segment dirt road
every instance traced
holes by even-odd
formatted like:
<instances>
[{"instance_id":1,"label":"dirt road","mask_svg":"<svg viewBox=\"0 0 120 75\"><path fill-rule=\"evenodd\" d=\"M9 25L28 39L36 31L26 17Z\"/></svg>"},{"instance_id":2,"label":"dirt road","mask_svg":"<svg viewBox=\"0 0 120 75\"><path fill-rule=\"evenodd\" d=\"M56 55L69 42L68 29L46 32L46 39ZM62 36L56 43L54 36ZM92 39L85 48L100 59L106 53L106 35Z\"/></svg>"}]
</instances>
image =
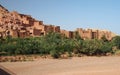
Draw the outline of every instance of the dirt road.
<instances>
[{"instance_id":1,"label":"dirt road","mask_svg":"<svg viewBox=\"0 0 120 75\"><path fill-rule=\"evenodd\" d=\"M76 57L69 59L41 59L33 61L21 62L10 62L0 63L0 65L1 65L13 72L17 75L120 75L120 57L118 56L111 56L107 57L80 57Z\"/></svg>"}]
</instances>

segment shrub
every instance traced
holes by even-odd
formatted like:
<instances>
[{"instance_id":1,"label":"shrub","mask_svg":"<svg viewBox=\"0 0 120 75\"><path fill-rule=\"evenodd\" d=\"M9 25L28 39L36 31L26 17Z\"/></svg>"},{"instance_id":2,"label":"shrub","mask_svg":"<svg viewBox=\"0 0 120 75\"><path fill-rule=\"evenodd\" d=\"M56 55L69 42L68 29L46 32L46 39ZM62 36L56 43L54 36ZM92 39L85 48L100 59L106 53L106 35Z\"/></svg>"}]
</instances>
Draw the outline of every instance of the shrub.
<instances>
[{"instance_id":1,"label":"shrub","mask_svg":"<svg viewBox=\"0 0 120 75\"><path fill-rule=\"evenodd\" d=\"M112 41L113 46L116 46L119 50L120 48L120 36L117 36L113 38Z\"/></svg>"},{"instance_id":2,"label":"shrub","mask_svg":"<svg viewBox=\"0 0 120 75\"><path fill-rule=\"evenodd\" d=\"M59 58L60 56L59 52L56 50L52 50L51 52L50 50L50 55L54 58Z\"/></svg>"}]
</instances>

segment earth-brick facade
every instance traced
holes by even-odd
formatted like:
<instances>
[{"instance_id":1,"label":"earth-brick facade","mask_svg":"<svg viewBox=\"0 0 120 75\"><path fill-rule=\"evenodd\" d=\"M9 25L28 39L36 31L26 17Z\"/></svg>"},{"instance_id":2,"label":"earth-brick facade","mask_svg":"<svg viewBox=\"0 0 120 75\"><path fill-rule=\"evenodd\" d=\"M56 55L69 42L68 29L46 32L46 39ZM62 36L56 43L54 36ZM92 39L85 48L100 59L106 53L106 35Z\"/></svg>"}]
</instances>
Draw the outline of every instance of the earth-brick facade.
<instances>
[{"instance_id":1,"label":"earth-brick facade","mask_svg":"<svg viewBox=\"0 0 120 75\"><path fill-rule=\"evenodd\" d=\"M60 29L60 26L48 25L46 25L42 22L44 21L39 21L33 18L29 15L21 14L15 11L11 12L10 13L7 9L0 5L0 38L7 37L5 36L19 37L23 38L26 37L31 37L29 36L35 37L45 35L49 32L56 32L60 33L60 34L65 36L69 38L74 38L74 33L77 32L78 32L78 33L81 37L83 39L100 39L104 36L109 40L110 40L116 35L111 32L106 30L101 30L87 29L87 30L80 28L78 28L74 31L69 31Z\"/></svg>"}]
</instances>

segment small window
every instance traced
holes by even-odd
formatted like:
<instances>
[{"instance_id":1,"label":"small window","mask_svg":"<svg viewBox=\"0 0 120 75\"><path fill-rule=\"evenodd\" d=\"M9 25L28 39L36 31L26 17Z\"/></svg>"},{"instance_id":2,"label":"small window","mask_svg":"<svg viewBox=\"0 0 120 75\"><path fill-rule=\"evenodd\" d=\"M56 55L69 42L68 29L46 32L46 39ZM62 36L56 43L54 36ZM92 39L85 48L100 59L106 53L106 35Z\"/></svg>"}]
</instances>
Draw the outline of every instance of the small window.
<instances>
[{"instance_id":1,"label":"small window","mask_svg":"<svg viewBox=\"0 0 120 75\"><path fill-rule=\"evenodd\" d=\"M44 33L41 33L41 35L44 35Z\"/></svg>"}]
</instances>

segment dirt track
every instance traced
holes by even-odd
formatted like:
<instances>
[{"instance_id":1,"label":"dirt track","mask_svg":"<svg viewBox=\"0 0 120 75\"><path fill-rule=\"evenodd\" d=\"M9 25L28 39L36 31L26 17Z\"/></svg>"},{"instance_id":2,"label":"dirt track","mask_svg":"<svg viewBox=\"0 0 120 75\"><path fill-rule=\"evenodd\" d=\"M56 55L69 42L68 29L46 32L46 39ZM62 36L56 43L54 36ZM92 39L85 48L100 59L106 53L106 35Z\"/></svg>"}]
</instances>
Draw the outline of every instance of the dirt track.
<instances>
[{"instance_id":1,"label":"dirt track","mask_svg":"<svg viewBox=\"0 0 120 75\"><path fill-rule=\"evenodd\" d=\"M120 75L120 57L118 56L110 56L108 57L78 57L80 58L76 57L75 57L71 59L41 59L33 61L29 62L31 61L25 62L10 62L0 63L0 65L1 65L13 72L17 75Z\"/></svg>"}]
</instances>

